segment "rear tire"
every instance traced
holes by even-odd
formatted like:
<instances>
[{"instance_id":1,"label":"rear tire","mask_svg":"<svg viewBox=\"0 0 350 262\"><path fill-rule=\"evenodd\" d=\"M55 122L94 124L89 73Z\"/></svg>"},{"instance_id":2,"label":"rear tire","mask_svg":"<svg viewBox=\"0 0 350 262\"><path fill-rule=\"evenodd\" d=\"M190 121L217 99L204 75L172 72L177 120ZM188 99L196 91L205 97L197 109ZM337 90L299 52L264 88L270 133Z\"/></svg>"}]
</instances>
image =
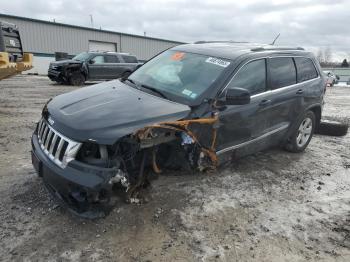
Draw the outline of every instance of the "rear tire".
<instances>
[{"instance_id":1,"label":"rear tire","mask_svg":"<svg viewBox=\"0 0 350 262\"><path fill-rule=\"evenodd\" d=\"M82 86L84 84L85 80L85 79L84 75L79 72L76 72L72 73L72 74L69 79L69 83L74 86Z\"/></svg>"},{"instance_id":2,"label":"rear tire","mask_svg":"<svg viewBox=\"0 0 350 262\"><path fill-rule=\"evenodd\" d=\"M285 149L286 150L290 152L297 153L304 151L310 142L316 127L316 119L314 113L311 111L307 111L304 115L298 122L295 127L287 141L284 147Z\"/></svg>"}]
</instances>

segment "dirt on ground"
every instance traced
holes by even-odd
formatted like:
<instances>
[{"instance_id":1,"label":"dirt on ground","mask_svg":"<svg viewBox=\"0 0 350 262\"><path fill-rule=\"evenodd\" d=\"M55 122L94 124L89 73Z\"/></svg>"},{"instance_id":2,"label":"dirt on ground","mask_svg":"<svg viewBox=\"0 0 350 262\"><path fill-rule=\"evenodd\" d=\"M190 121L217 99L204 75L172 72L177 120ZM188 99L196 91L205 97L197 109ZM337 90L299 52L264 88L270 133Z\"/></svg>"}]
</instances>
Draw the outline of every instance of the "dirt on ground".
<instances>
[{"instance_id":1,"label":"dirt on ground","mask_svg":"<svg viewBox=\"0 0 350 262\"><path fill-rule=\"evenodd\" d=\"M105 219L87 220L74 216L51 199L41 180L36 174L31 164L30 154L31 146L30 138L36 123L40 119L42 107L49 98L76 88L54 84L45 77L35 76L18 76L0 82L0 261L7 261L279 261L350 261L350 135L343 137L335 137L315 135L304 153L294 154L278 149L273 149L247 157L220 168L217 172L209 174L163 174L148 187L149 202L141 205L131 205L120 202ZM332 87L327 91L324 118L350 122L350 87Z\"/></svg>"}]
</instances>

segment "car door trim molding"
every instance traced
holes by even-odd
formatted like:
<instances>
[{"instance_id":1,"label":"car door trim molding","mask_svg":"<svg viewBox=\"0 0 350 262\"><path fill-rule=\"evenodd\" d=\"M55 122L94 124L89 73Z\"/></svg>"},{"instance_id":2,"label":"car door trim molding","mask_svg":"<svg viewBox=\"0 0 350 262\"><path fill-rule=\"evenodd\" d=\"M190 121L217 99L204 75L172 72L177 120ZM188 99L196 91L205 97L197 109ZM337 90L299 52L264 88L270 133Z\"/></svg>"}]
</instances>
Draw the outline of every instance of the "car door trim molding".
<instances>
[{"instance_id":1,"label":"car door trim molding","mask_svg":"<svg viewBox=\"0 0 350 262\"><path fill-rule=\"evenodd\" d=\"M313 63L318 75L316 78L311 79L301 82L290 85L275 89L271 90L271 89L261 93L251 96L251 98L257 97L257 96L273 92L273 91L282 90L286 90L287 88L291 88L301 84L308 83L306 82L317 80L315 79L320 79L320 73L313 59L309 57L300 55L277 55L275 56L266 56L252 59L247 61L238 69L225 86L219 93L219 96L226 90L234 78L244 66L251 62L258 60L264 59L279 58L283 57L292 58L298 57L310 59ZM268 70L268 68L265 69Z\"/></svg>"},{"instance_id":2,"label":"car door trim molding","mask_svg":"<svg viewBox=\"0 0 350 262\"><path fill-rule=\"evenodd\" d=\"M246 146L250 144L254 143L269 136L281 131L289 127L289 124L285 124L278 128L268 132L258 137L248 141L235 145L222 149L216 152L216 155L219 155L223 153L237 149L241 147Z\"/></svg>"},{"instance_id":3,"label":"car door trim molding","mask_svg":"<svg viewBox=\"0 0 350 262\"><path fill-rule=\"evenodd\" d=\"M251 96L251 98L253 98L268 94L272 94L277 93L291 89L295 88L304 84L307 83L320 79L320 76L319 76L316 78L310 79L302 82L291 85L290 85L283 87L271 90L268 90L264 92Z\"/></svg>"}]
</instances>

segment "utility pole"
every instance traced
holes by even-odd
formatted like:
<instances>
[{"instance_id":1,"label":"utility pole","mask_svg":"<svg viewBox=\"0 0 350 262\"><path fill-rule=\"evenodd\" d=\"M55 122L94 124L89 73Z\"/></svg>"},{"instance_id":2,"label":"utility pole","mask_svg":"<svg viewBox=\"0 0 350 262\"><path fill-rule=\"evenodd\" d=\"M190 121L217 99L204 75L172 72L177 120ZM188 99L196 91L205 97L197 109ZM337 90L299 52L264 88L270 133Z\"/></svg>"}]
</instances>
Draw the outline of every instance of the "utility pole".
<instances>
[{"instance_id":1,"label":"utility pole","mask_svg":"<svg viewBox=\"0 0 350 262\"><path fill-rule=\"evenodd\" d=\"M88 15L90 16L91 27L93 28L94 27L93 20L93 15L92 14Z\"/></svg>"}]
</instances>

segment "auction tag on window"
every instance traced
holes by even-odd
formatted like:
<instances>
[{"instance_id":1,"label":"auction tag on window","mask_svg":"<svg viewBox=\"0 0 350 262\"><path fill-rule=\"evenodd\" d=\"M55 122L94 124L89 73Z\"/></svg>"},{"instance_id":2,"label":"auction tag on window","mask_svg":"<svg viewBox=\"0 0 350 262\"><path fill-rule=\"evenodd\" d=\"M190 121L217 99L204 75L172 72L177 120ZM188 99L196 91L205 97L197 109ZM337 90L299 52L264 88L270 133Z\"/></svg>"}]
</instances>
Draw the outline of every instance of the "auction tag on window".
<instances>
[{"instance_id":1,"label":"auction tag on window","mask_svg":"<svg viewBox=\"0 0 350 262\"><path fill-rule=\"evenodd\" d=\"M193 92L187 89L184 89L182 92L182 94L187 95L185 96L190 96L192 93Z\"/></svg>"},{"instance_id":2,"label":"auction tag on window","mask_svg":"<svg viewBox=\"0 0 350 262\"><path fill-rule=\"evenodd\" d=\"M223 67L225 67L225 68L230 65L230 62L222 60L217 58L211 57L210 57L206 59L205 62L210 63Z\"/></svg>"}]
</instances>

